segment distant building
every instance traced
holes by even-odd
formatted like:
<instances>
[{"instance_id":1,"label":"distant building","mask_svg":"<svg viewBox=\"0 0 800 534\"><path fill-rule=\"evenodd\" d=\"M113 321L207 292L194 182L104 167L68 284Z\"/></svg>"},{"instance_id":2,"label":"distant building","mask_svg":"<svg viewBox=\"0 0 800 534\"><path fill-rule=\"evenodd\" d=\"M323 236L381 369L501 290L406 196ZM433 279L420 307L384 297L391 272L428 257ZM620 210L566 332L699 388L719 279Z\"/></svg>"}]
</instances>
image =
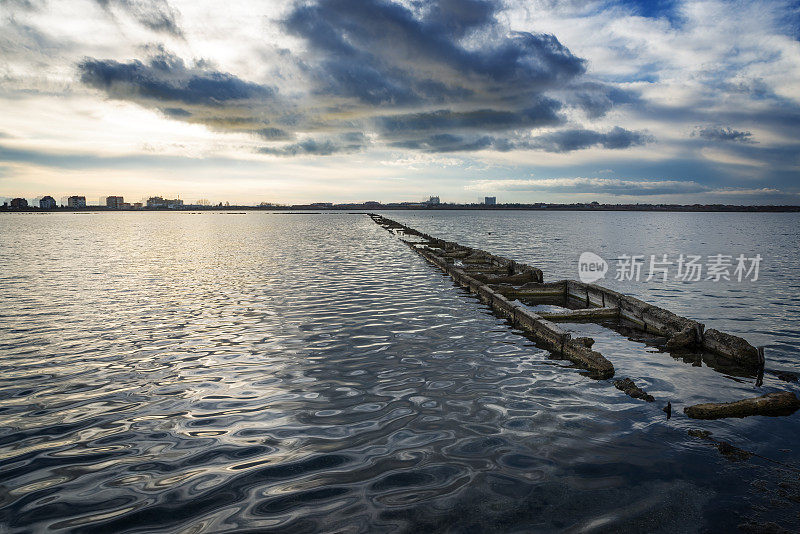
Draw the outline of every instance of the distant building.
<instances>
[{"instance_id":1,"label":"distant building","mask_svg":"<svg viewBox=\"0 0 800 534\"><path fill-rule=\"evenodd\" d=\"M14 209L23 209L28 208L28 203L26 199L22 198L13 198L11 201L11 208Z\"/></svg>"},{"instance_id":2,"label":"distant building","mask_svg":"<svg viewBox=\"0 0 800 534\"><path fill-rule=\"evenodd\" d=\"M166 208L168 202L164 198L160 197L149 197L146 204L148 208Z\"/></svg>"},{"instance_id":3,"label":"distant building","mask_svg":"<svg viewBox=\"0 0 800 534\"><path fill-rule=\"evenodd\" d=\"M330 202L315 202L317 203L312 203L310 206L313 208L332 208L334 203Z\"/></svg>"},{"instance_id":4,"label":"distant building","mask_svg":"<svg viewBox=\"0 0 800 534\"><path fill-rule=\"evenodd\" d=\"M53 197L48 195L43 197L39 200L39 205L41 209L54 209L57 207L57 203Z\"/></svg>"},{"instance_id":5,"label":"distant building","mask_svg":"<svg viewBox=\"0 0 800 534\"><path fill-rule=\"evenodd\" d=\"M484 200L484 205L496 205L496 197L491 197L487 196Z\"/></svg>"},{"instance_id":6,"label":"distant building","mask_svg":"<svg viewBox=\"0 0 800 534\"><path fill-rule=\"evenodd\" d=\"M121 196L107 196L105 203L106 207L113 209L122 209L124 202L124 198Z\"/></svg>"},{"instance_id":7,"label":"distant building","mask_svg":"<svg viewBox=\"0 0 800 534\"><path fill-rule=\"evenodd\" d=\"M154 197L150 197L147 201L147 207L150 208L173 209L180 208L184 205L183 201L179 199L165 199L161 197L158 196Z\"/></svg>"},{"instance_id":8,"label":"distant building","mask_svg":"<svg viewBox=\"0 0 800 534\"><path fill-rule=\"evenodd\" d=\"M144 206L142 202L136 202L131 205L131 207L134 209L142 209Z\"/></svg>"},{"instance_id":9,"label":"distant building","mask_svg":"<svg viewBox=\"0 0 800 534\"><path fill-rule=\"evenodd\" d=\"M86 200L85 196L70 196L67 200L68 207L73 208L86 208Z\"/></svg>"},{"instance_id":10,"label":"distant building","mask_svg":"<svg viewBox=\"0 0 800 534\"><path fill-rule=\"evenodd\" d=\"M438 205L440 204L440 200L439 196L430 196L428 201L427 202L428 205Z\"/></svg>"}]
</instances>

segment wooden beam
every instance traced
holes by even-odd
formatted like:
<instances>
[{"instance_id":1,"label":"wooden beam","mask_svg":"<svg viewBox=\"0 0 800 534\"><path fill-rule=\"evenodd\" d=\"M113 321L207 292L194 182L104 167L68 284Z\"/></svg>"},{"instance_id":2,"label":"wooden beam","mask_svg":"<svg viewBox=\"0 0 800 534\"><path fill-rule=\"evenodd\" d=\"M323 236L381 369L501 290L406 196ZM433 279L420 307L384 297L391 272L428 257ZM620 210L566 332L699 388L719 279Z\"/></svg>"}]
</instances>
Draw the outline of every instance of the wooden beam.
<instances>
[{"instance_id":1,"label":"wooden beam","mask_svg":"<svg viewBox=\"0 0 800 534\"><path fill-rule=\"evenodd\" d=\"M571 322L592 321L608 319L617 319L619 316L619 308L615 307L592 308L564 311L566 312L553 312L549 313L543 312L538 313L541 317L554 322Z\"/></svg>"}]
</instances>

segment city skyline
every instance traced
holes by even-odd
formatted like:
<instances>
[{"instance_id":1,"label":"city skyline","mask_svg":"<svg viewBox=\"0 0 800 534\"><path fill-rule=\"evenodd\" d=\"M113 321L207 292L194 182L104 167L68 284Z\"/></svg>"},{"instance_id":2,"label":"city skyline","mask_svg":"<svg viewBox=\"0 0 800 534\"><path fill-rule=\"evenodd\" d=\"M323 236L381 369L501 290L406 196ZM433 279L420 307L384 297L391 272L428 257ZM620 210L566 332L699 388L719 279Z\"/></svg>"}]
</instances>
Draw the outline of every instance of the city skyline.
<instances>
[{"instance_id":1,"label":"city skyline","mask_svg":"<svg viewBox=\"0 0 800 534\"><path fill-rule=\"evenodd\" d=\"M347 202L377 198L384 202L407 201L436 193L455 202L479 202L486 196L513 198L520 202L800 204L800 72L799 11L796 2L658 1L538 2L473 0L428 3L336 0L270 2L259 6L230 1L222 13L213 3L158 0L13 0L0 6L0 198L83 195L92 200L109 193L139 200L157 191L169 197L222 199L235 203Z\"/></svg>"}]
</instances>

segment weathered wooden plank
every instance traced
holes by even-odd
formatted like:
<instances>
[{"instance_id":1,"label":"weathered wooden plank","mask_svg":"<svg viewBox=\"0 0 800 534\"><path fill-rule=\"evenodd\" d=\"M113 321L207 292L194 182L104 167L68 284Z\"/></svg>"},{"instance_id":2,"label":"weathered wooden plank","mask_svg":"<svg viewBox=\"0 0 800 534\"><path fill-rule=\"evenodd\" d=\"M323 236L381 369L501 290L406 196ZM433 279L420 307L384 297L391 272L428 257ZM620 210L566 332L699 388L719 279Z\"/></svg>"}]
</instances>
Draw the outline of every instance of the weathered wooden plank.
<instances>
[{"instance_id":1,"label":"weathered wooden plank","mask_svg":"<svg viewBox=\"0 0 800 534\"><path fill-rule=\"evenodd\" d=\"M619 316L619 308L615 307L605 307L601 308L593 308L572 310L561 312L539 312L540 316L554 322L572 322L591 321L609 319L617 319Z\"/></svg>"}]
</instances>

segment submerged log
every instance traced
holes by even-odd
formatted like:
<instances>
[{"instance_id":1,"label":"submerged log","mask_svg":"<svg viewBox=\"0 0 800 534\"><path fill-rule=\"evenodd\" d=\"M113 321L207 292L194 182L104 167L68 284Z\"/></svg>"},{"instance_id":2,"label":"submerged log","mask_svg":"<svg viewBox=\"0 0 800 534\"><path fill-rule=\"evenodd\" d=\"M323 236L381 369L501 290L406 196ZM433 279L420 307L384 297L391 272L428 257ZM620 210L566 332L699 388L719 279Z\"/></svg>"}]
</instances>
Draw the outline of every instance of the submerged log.
<instances>
[{"instance_id":1,"label":"submerged log","mask_svg":"<svg viewBox=\"0 0 800 534\"><path fill-rule=\"evenodd\" d=\"M696 419L715 419L731 417L741 418L754 415L778 416L783 415L789 415L800 409L800 401L793 392L769 393L759 397L744 399L739 401L727 403L706 403L684 408L684 412L688 417Z\"/></svg>"},{"instance_id":2,"label":"submerged log","mask_svg":"<svg viewBox=\"0 0 800 534\"><path fill-rule=\"evenodd\" d=\"M615 387L633 398L643 400L647 402L654 402L654 397L648 394L634 383L629 377L621 380L616 380L614 383Z\"/></svg>"},{"instance_id":3,"label":"submerged log","mask_svg":"<svg viewBox=\"0 0 800 534\"><path fill-rule=\"evenodd\" d=\"M561 351L562 355L590 370L595 377L604 379L613 377L615 372L613 364L600 353L592 350L581 341L568 338Z\"/></svg>"}]
</instances>

